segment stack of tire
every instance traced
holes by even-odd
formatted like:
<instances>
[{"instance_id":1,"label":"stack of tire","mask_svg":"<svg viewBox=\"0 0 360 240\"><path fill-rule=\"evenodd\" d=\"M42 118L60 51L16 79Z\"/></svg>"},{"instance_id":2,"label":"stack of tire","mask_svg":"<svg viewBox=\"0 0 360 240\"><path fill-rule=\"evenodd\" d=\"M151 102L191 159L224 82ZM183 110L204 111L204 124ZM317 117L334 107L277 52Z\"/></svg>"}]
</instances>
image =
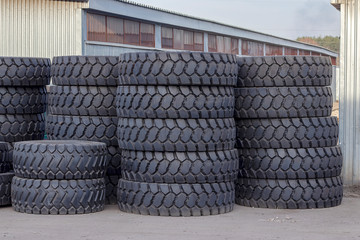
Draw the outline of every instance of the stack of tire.
<instances>
[{"instance_id":1,"label":"stack of tire","mask_svg":"<svg viewBox=\"0 0 360 240\"><path fill-rule=\"evenodd\" d=\"M24 58L0 57L0 141L6 142L10 143L10 152L9 157L12 158L12 147L14 142L30 140L43 140L45 132L45 120L44 115L47 105L47 96L46 85L48 85L50 80L50 59L36 58Z\"/></svg>"},{"instance_id":2,"label":"stack of tire","mask_svg":"<svg viewBox=\"0 0 360 240\"><path fill-rule=\"evenodd\" d=\"M238 169L237 152L234 148L236 131L233 117L234 103L234 95L233 88L236 84L237 76L237 64L234 55L192 52L150 52L124 54L120 56L120 84L118 88L117 105L119 119L118 126L118 139L122 154L121 164L122 178L118 185L118 203L120 210L131 213L160 216L199 216L226 213L233 209L235 198L234 180L237 176Z\"/></svg>"},{"instance_id":3,"label":"stack of tire","mask_svg":"<svg viewBox=\"0 0 360 240\"><path fill-rule=\"evenodd\" d=\"M238 87L235 91L236 98L235 113L237 128L237 143L240 159L240 169L239 178L236 183L236 203L245 206L267 208L293 208L298 209L331 207L339 205L342 199L342 181L340 176L342 165L342 155L338 144L338 123L336 117L330 117L332 110L332 94L330 89L332 69L330 59L323 57L301 56L278 56L276 57L239 57L237 61L239 65Z\"/></svg>"},{"instance_id":4,"label":"stack of tire","mask_svg":"<svg viewBox=\"0 0 360 240\"><path fill-rule=\"evenodd\" d=\"M120 177L120 154L116 137L117 120L116 111L116 93L118 78L118 57L76 56L63 56L59 57L54 57L51 70L52 81L55 86L51 86L49 100L49 113L47 119L47 129L48 138L52 140L82 140L102 142L106 143L108 147L109 157L109 165L106 177L107 193L106 200L107 204L116 204L116 188L117 182Z\"/></svg>"},{"instance_id":5,"label":"stack of tire","mask_svg":"<svg viewBox=\"0 0 360 240\"><path fill-rule=\"evenodd\" d=\"M104 179L107 163L107 151L105 143L81 141L54 141L45 140L41 141L35 141L19 142L14 145L14 170L16 175L13 179L11 193L13 207L15 211L34 214L48 214L57 215L94 213L104 209L105 199L105 179Z\"/></svg>"},{"instance_id":6,"label":"stack of tire","mask_svg":"<svg viewBox=\"0 0 360 240\"><path fill-rule=\"evenodd\" d=\"M11 172L12 166L9 155L9 144L4 142L0 142L0 207L2 206L6 206L11 204L11 182L14 175L14 174L15 173Z\"/></svg>"}]
</instances>

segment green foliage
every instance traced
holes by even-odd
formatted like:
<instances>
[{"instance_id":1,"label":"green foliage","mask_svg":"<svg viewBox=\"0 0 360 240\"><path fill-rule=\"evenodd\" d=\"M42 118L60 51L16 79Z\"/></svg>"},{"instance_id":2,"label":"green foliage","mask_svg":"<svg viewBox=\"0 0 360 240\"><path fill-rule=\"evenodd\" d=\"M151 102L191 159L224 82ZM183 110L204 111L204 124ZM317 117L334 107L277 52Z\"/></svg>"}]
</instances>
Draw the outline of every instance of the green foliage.
<instances>
[{"instance_id":1,"label":"green foliage","mask_svg":"<svg viewBox=\"0 0 360 240\"><path fill-rule=\"evenodd\" d=\"M328 49L338 53L340 49L340 37L328 36L324 36L326 37L300 37L295 40L302 42L316 45L327 48Z\"/></svg>"}]
</instances>

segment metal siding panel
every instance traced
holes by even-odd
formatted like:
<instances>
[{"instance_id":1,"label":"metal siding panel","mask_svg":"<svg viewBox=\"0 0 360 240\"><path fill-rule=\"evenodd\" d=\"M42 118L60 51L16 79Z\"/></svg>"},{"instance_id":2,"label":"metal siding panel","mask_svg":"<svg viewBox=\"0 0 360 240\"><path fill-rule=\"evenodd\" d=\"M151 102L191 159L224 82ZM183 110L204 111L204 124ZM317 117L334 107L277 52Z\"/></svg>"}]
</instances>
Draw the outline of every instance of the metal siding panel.
<instances>
[{"instance_id":1,"label":"metal siding panel","mask_svg":"<svg viewBox=\"0 0 360 240\"><path fill-rule=\"evenodd\" d=\"M0 0L0 32L7 33L0 39L0 55L7 56L51 57L58 55L82 55L82 44L81 37L82 28L81 9L89 6L88 3L71 2L47 0Z\"/></svg>"}]
</instances>

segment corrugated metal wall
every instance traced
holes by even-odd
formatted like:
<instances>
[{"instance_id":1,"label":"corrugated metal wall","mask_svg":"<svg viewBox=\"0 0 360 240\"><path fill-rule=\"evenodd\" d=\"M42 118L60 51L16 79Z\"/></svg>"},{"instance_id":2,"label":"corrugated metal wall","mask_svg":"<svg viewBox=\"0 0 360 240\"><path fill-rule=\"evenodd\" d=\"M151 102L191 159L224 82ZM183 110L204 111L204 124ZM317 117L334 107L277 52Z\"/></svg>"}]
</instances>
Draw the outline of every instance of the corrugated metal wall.
<instances>
[{"instance_id":1,"label":"corrugated metal wall","mask_svg":"<svg viewBox=\"0 0 360 240\"><path fill-rule=\"evenodd\" d=\"M5 56L51 57L59 55L82 55L82 12L81 8L88 6L88 3L83 3L64 1L42 0L0 0L0 55Z\"/></svg>"},{"instance_id":2,"label":"corrugated metal wall","mask_svg":"<svg viewBox=\"0 0 360 240\"><path fill-rule=\"evenodd\" d=\"M332 3L337 5L341 3L341 36L339 85L340 95L340 143L344 157L343 176L345 185L360 185L360 78L360 28L360 20L359 16L360 10L360 5L358 0L333 0Z\"/></svg>"}]
</instances>

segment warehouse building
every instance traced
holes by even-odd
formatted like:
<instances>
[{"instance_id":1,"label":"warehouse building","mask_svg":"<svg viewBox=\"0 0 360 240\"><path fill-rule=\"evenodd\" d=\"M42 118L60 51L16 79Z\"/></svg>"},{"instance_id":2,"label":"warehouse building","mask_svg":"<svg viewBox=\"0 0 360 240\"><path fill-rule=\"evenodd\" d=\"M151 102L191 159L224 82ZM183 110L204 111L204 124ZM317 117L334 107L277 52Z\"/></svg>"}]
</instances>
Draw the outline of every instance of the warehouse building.
<instances>
[{"instance_id":1,"label":"warehouse building","mask_svg":"<svg viewBox=\"0 0 360 240\"><path fill-rule=\"evenodd\" d=\"M0 0L0 32L3 33L0 39L0 55L7 56L51 57L61 55L117 55L124 52L158 50L162 49L221 52L253 56L289 55L301 55L330 56L335 66L337 54L327 49L237 27L151 7L123 0L68 0L64 1L42 0Z\"/></svg>"}]
</instances>

